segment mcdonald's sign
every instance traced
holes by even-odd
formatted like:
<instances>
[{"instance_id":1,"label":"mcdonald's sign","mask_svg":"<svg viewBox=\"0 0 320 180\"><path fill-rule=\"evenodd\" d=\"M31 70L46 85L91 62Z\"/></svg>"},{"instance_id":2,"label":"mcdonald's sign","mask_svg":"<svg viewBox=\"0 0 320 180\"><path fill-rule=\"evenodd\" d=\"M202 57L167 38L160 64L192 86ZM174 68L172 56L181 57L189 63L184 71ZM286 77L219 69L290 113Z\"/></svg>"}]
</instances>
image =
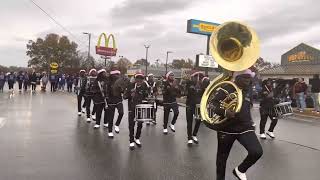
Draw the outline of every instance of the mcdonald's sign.
<instances>
[{"instance_id":1,"label":"mcdonald's sign","mask_svg":"<svg viewBox=\"0 0 320 180\"><path fill-rule=\"evenodd\" d=\"M107 35L104 33L102 33L99 37L98 42L96 48L96 54L104 56L116 56L117 50L114 36L112 35L114 34L110 34L107 38ZM111 49L109 46L109 41L111 37L113 42L113 46ZM101 46L101 38L104 37L105 41L105 46Z\"/></svg>"}]
</instances>

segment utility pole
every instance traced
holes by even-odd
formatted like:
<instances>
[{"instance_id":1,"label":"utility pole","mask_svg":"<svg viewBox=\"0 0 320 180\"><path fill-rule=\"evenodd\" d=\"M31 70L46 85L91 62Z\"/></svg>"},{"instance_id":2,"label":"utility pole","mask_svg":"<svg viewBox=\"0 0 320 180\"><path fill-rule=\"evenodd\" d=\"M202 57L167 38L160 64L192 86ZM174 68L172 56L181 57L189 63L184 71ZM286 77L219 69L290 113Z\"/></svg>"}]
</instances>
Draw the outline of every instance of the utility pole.
<instances>
[{"instance_id":1,"label":"utility pole","mask_svg":"<svg viewBox=\"0 0 320 180\"><path fill-rule=\"evenodd\" d=\"M167 53L166 58L166 73L164 74L167 74L167 70L168 62L168 57L169 53L174 53L170 51L165 52Z\"/></svg>"},{"instance_id":2,"label":"utility pole","mask_svg":"<svg viewBox=\"0 0 320 180\"><path fill-rule=\"evenodd\" d=\"M82 33L88 35L89 39L89 43L88 52L88 61L90 57L90 53L91 39L91 33L85 32Z\"/></svg>"},{"instance_id":3,"label":"utility pole","mask_svg":"<svg viewBox=\"0 0 320 180\"><path fill-rule=\"evenodd\" d=\"M148 59L148 50L150 47L150 45L144 45L144 46L146 49L146 66L145 75L147 75L148 71L147 73Z\"/></svg>"}]
</instances>

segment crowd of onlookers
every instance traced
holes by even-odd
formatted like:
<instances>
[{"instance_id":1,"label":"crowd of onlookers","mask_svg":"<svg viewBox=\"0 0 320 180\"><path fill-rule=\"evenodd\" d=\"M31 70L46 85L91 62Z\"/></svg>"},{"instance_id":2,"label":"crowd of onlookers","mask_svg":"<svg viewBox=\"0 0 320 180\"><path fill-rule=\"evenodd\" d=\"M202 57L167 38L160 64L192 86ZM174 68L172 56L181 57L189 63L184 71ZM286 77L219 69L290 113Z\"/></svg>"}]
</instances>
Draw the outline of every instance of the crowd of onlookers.
<instances>
[{"instance_id":1,"label":"crowd of onlookers","mask_svg":"<svg viewBox=\"0 0 320 180\"><path fill-rule=\"evenodd\" d=\"M65 91L65 89L69 92L73 92L73 88L77 82L77 75L60 73L61 74L49 74L49 75L45 72L41 73L35 72L31 73L25 72L19 71L21 72L10 72L8 73L0 72L0 92L4 92L3 91L7 84L9 90L13 90L16 83L17 85L18 83L18 88L20 92L24 90L25 91L29 90L30 89L34 93L37 87L37 86L41 86L41 91L45 91L47 90L47 86L50 81L50 88L51 92L54 92L58 90L61 91Z\"/></svg>"},{"instance_id":2,"label":"crowd of onlookers","mask_svg":"<svg viewBox=\"0 0 320 180\"><path fill-rule=\"evenodd\" d=\"M292 102L292 106L297 108L300 112L304 112L306 108L314 108L314 112L320 114L320 82L319 75L314 75L314 77L309 80L309 84L306 83L303 78L298 78L290 80L276 79L268 79L260 83L257 83L253 86L254 98L258 100L260 99L260 93L263 86L264 87L269 80L273 86L275 90L276 97L282 102Z\"/></svg>"}]
</instances>

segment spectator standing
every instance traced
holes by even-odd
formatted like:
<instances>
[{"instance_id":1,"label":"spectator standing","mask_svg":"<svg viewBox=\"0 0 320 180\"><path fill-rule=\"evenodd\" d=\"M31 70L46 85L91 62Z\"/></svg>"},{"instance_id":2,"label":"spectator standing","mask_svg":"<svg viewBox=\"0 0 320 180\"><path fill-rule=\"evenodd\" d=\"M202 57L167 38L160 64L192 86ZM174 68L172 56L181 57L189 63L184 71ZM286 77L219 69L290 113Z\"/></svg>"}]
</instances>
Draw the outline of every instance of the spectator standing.
<instances>
[{"instance_id":1,"label":"spectator standing","mask_svg":"<svg viewBox=\"0 0 320 180\"><path fill-rule=\"evenodd\" d=\"M11 92L13 95L14 91L13 88L14 90L14 84L16 80L16 77L14 73L12 72L11 72L7 75L8 87L9 85L9 90L13 92Z\"/></svg>"},{"instance_id":2,"label":"spectator standing","mask_svg":"<svg viewBox=\"0 0 320 180\"><path fill-rule=\"evenodd\" d=\"M74 77L71 75L67 75L67 90L68 92L72 92L73 81Z\"/></svg>"},{"instance_id":3,"label":"spectator standing","mask_svg":"<svg viewBox=\"0 0 320 180\"><path fill-rule=\"evenodd\" d=\"M46 87L49 79L47 74L44 72L41 79L42 83L42 90L45 91L46 91Z\"/></svg>"},{"instance_id":4,"label":"spectator standing","mask_svg":"<svg viewBox=\"0 0 320 180\"><path fill-rule=\"evenodd\" d=\"M51 91L51 92L55 92L56 90L57 79L58 79L57 75L53 74L51 74L50 77Z\"/></svg>"},{"instance_id":5,"label":"spectator standing","mask_svg":"<svg viewBox=\"0 0 320 180\"><path fill-rule=\"evenodd\" d=\"M4 86L6 81L6 77L4 72L0 72L0 92L3 92L3 88Z\"/></svg>"},{"instance_id":6,"label":"spectator standing","mask_svg":"<svg viewBox=\"0 0 320 180\"><path fill-rule=\"evenodd\" d=\"M24 73L21 71L20 71L17 77L18 84L19 88L19 92L23 91L22 90L22 87L24 79Z\"/></svg>"},{"instance_id":7,"label":"spectator standing","mask_svg":"<svg viewBox=\"0 0 320 180\"><path fill-rule=\"evenodd\" d=\"M37 76L35 72L33 72L30 78L31 82L32 89L31 89L33 93L36 89L37 81Z\"/></svg>"},{"instance_id":8,"label":"spectator standing","mask_svg":"<svg viewBox=\"0 0 320 180\"><path fill-rule=\"evenodd\" d=\"M296 82L293 88L293 93L295 100L296 98L297 107L300 112L303 112L305 110L306 106L306 102L307 88L308 88L306 84L302 78L300 78L299 77L298 82Z\"/></svg>"},{"instance_id":9,"label":"spectator standing","mask_svg":"<svg viewBox=\"0 0 320 180\"><path fill-rule=\"evenodd\" d=\"M314 105L314 112L317 112L315 113L320 114L320 82L319 75L314 75L314 78L310 81L312 97Z\"/></svg>"}]
</instances>

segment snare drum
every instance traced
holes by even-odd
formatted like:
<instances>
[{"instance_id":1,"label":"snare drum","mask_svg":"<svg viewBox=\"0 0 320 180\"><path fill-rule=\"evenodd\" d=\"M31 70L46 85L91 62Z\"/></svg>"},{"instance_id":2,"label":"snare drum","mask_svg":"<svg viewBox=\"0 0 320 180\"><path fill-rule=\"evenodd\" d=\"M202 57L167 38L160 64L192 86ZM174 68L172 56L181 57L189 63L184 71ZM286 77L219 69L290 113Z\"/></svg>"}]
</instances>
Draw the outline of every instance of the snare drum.
<instances>
[{"instance_id":1,"label":"snare drum","mask_svg":"<svg viewBox=\"0 0 320 180\"><path fill-rule=\"evenodd\" d=\"M282 103L277 104L274 106L274 110L276 117L281 118L288 116L293 115L293 111L291 106L291 102L284 102Z\"/></svg>"},{"instance_id":2,"label":"snare drum","mask_svg":"<svg viewBox=\"0 0 320 180\"><path fill-rule=\"evenodd\" d=\"M154 105L152 104L138 104L137 106L136 104L135 115L135 120L139 122L150 122L154 120Z\"/></svg>"}]
</instances>

